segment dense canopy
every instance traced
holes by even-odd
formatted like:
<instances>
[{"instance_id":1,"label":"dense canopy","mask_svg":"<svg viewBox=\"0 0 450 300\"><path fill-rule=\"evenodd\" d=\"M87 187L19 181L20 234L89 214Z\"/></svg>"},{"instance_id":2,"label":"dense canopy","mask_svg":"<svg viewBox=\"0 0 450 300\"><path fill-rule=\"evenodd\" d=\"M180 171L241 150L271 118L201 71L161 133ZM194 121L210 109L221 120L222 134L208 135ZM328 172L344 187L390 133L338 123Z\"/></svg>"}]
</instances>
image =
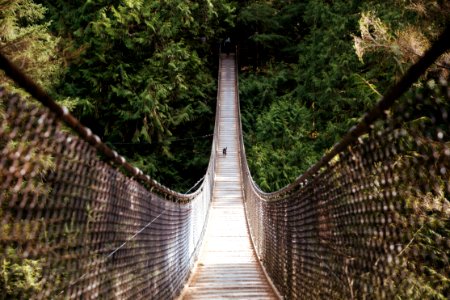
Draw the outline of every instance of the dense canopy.
<instances>
[{"instance_id":1,"label":"dense canopy","mask_svg":"<svg viewBox=\"0 0 450 300\"><path fill-rule=\"evenodd\" d=\"M186 191L203 176L208 164L214 123L218 53L224 39L229 36L239 52L240 96L247 155L253 177L264 191L274 191L288 184L313 164L342 137L399 77L420 57L449 21L450 2L445 0L338 0L332 1L310 0L256 0L238 1L216 0L102 0L95 1L0 0L0 51L4 53L111 147L123 155L132 163L161 183L182 192ZM21 266L4 262L0 284L6 298L17 298L29 296L36 287L32 261L24 261ZM417 85L449 77L450 53L441 57ZM0 83L10 90L24 94L1 72ZM436 291L436 298L445 298Z\"/></svg>"},{"instance_id":2,"label":"dense canopy","mask_svg":"<svg viewBox=\"0 0 450 300\"><path fill-rule=\"evenodd\" d=\"M246 144L253 175L263 190L275 190L289 183L310 166L345 133L380 96L427 48L443 27L450 13L450 4L446 1L403 0L385 1L252 0L248 1L205 0L199 1L171 0L74 1L2 0L0 4L0 48L106 142L139 168L159 181L181 191L189 189L203 174L208 162L213 125L218 54L221 42L228 36L239 50L241 100ZM437 63L429 76L446 76L449 59L447 55ZM1 77L3 84L8 79Z\"/></svg>"}]
</instances>

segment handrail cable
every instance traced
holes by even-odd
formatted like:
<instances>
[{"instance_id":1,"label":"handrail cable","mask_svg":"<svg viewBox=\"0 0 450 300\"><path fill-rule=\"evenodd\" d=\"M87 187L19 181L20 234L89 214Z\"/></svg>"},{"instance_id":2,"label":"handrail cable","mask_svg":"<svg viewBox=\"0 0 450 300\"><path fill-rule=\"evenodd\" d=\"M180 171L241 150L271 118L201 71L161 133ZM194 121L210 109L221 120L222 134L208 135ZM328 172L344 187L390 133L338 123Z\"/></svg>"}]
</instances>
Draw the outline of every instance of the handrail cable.
<instances>
[{"instance_id":1,"label":"handrail cable","mask_svg":"<svg viewBox=\"0 0 450 300\"><path fill-rule=\"evenodd\" d=\"M149 186L168 198L183 200L192 200L197 194L187 195L174 191L152 179L148 175L144 175L142 171L128 163L123 156L118 155L116 151L107 146L97 135L93 134L91 130L83 125L69 112L67 108L61 106L52 99L47 92L46 92L22 71L0 51L0 68L4 70L5 74L9 77L34 98L52 111L56 116L62 120L73 130L92 145L108 159L118 166L123 168L126 172Z\"/></svg>"},{"instance_id":2,"label":"handrail cable","mask_svg":"<svg viewBox=\"0 0 450 300\"><path fill-rule=\"evenodd\" d=\"M252 240L259 259L279 292L287 299L390 299L397 298L418 299L445 298L449 290L448 279L450 245L448 233L450 180L450 131L449 127L450 91L446 78L441 77L416 88L411 87L424 74L431 64L450 48L450 24L445 29L429 49L359 122L317 163L286 187L271 193L263 192L252 178L246 158L242 132L242 122L237 126L241 131L241 165L246 215ZM410 89L415 92L404 96Z\"/></svg>"},{"instance_id":3,"label":"handrail cable","mask_svg":"<svg viewBox=\"0 0 450 300\"><path fill-rule=\"evenodd\" d=\"M7 263L16 262L20 265L32 262L31 270L41 279L39 284L21 293L24 297L77 299L81 297L94 298L98 297L127 299L172 298L180 292L191 271L199 252L205 232L214 184L218 129L215 125L209 163L204 175L183 195L162 185L128 163L70 114L66 108L61 107L41 88L30 79L4 55L0 52L0 66L11 79L43 105L38 107L30 101L24 101L17 95L12 95L0 86L0 224L0 261ZM64 124L74 132L60 128Z\"/></svg>"},{"instance_id":4,"label":"handrail cable","mask_svg":"<svg viewBox=\"0 0 450 300\"><path fill-rule=\"evenodd\" d=\"M260 193L265 195L266 199L274 200L279 198L284 194L288 193L300 183L318 171L335 157L339 153L355 141L362 135L366 133L370 130L370 126L377 120L383 117L385 111L389 109L395 102L402 95L417 81L436 60L437 58L450 49L450 25L448 25L438 38L419 60L409 68L399 81L390 88L388 90L374 108L364 115L361 121L347 132L335 146L329 151L315 164L305 172L298 177L294 182L279 190L274 192L263 192L258 186L257 188Z\"/></svg>"},{"instance_id":5,"label":"handrail cable","mask_svg":"<svg viewBox=\"0 0 450 300\"><path fill-rule=\"evenodd\" d=\"M246 158L240 119L238 126L240 145L239 153L246 216L254 247L263 266L278 291L286 298L348 299L363 298L367 295L379 298L411 296L418 298L448 292L448 222L450 211L447 197L450 190L450 133L448 129L449 90L446 82L438 83L439 87L430 92L425 86L422 93L427 93L420 103L397 101L420 77L437 58L450 48L450 24L425 53L382 98L321 160L290 184L278 191L270 193L263 192L252 179ZM160 184L127 162L56 102L0 52L0 66L10 78L42 104L44 108L37 108L0 89L0 99L5 108L0 115L0 259L5 265L17 263L33 269L39 281L29 298L51 298L65 293L65 298L170 298L176 296L189 275L202 242L209 211L217 161L220 109L217 100L215 126L210 159L206 174L183 195ZM79 136L73 136L59 128L61 120ZM434 238L422 237L422 229L434 233ZM222 62L219 58L219 92ZM367 133L368 137L358 144L358 138ZM98 152L106 157L106 162L98 157ZM194 193L186 194L199 185ZM238 92L235 100L239 104Z\"/></svg>"}]
</instances>

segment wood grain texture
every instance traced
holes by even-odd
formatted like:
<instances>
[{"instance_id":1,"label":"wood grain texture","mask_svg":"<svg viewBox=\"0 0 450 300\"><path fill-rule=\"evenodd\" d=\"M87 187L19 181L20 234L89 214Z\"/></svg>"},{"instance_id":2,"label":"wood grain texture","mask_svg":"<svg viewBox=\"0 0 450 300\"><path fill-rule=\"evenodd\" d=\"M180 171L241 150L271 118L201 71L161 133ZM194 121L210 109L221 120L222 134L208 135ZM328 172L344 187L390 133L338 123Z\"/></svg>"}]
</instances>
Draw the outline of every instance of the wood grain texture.
<instances>
[{"instance_id":1,"label":"wood grain texture","mask_svg":"<svg viewBox=\"0 0 450 300\"><path fill-rule=\"evenodd\" d=\"M230 58L222 58L220 92L219 144L217 149L218 161L216 168L215 183L212 204L205 238L195 273L191 277L188 286L183 294L183 299L277 299L263 272L252 247L246 223L243 202L238 152L237 111L236 106L235 73L234 56L230 54ZM227 146L227 154L223 155L221 150Z\"/></svg>"}]
</instances>

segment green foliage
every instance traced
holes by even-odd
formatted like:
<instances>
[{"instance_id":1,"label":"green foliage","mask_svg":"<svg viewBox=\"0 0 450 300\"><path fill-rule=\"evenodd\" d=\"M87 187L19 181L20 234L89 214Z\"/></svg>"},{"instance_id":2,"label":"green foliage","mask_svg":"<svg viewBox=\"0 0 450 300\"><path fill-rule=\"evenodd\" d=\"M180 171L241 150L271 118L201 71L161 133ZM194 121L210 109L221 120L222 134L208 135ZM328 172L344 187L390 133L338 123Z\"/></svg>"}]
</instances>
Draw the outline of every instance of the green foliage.
<instances>
[{"instance_id":1,"label":"green foliage","mask_svg":"<svg viewBox=\"0 0 450 300\"><path fill-rule=\"evenodd\" d=\"M37 4L31 0L2 0L0 3L0 50L25 71L28 75L45 88L48 89L57 82L62 70L61 61L57 47L60 38L58 38L49 33L50 22L45 22L44 17L47 10L42 4ZM3 86L10 90L21 93L19 89L15 88L1 72L0 74L0 80Z\"/></svg>"},{"instance_id":2,"label":"green foliage","mask_svg":"<svg viewBox=\"0 0 450 300\"><path fill-rule=\"evenodd\" d=\"M131 162L135 163L151 176L172 188L185 190L202 176L207 165L211 144L194 138L187 144L172 141L213 133L217 58L214 54L218 39L234 22L235 4L222 0L185 1L177 0L77 1L1 0L0 5L0 43L1 51L5 53L57 100L68 108L86 125ZM2 82L8 89L22 93L11 84L5 76L0 75Z\"/></svg>"},{"instance_id":3,"label":"green foliage","mask_svg":"<svg viewBox=\"0 0 450 300\"><path fill-rule=\"evenodd\" d=\"M263 61L275 57L282 61L296 60L296 56L293 47L297 42L303 29L300 21L301 13L304 7L303 3L277 0L279 1L252 1L247 5L243 5L240 10L238 17L238 23L240 39L243 40L243 45L250 48L248 55L252 55L256 54L255 60L255 64L258 65Z\"/></svg>"},{"instance_id":4,"label":"green foliage","mask_svg":"<svg viewBox=\"0 0 450 300\"><path fill-rule=\"evenodd\" d=\"M78 99L75 114L105 141L154 178L173 188L184 189L201 177L206 168L211 146L193 140L194 145L183 148L171 142L189 136L201 136L212 132L216 73L213 67L217 61L212 54L217 36L223 32L220 24L232 25L234 5L220 0L190 1L174 0L158 1L130 0L126 1L86 1L80 4L63 1L43 1L49 8L49 16L53 21L53 30L63 37L63 44L66 50L69 66L57 91L66 97ZM203 148L199 153L204 159L187 158L195 162L194 172L180 172L186 164L186 154L199 147Z\"/></svg>"},{"instance_id":5,"label":"green foliage","mask_svg":"<svg viewBox=\"0 0 450 300\"><path fill-rule=\"evenodd\" d=\"M266 189L273 187L279 189L292 181L292 177L306 169L311 165L316 162L319 157L317 152L313 147L314 134L313 123L308 109L300 103L296 103L294 99L285 98L272 105L268 111L258 116L256 125L256 142L250 149L249 156L251 163L251 167L258 171L253 175L260 179L261 184L261 188ZM257 141L267 141L264 143L258 143Z\"/></svg>"},{"instance_id":6,"label":"green foliage","mask_svg":"<svg viewBox=\"0 0 450 300\"><path fill-rule=\"evenodd\" d=\"M0 289L2 292L0 299L29 299L39 291L41 283L40 283L42 271L39 261L28 259L23 259L18 256L17 248L7 247L6 251L6 256L2 259L0 267Z\"/></svg>"},{"instance_id":7,"label":"green foliage","mask_svg":"<svg viewBox=\"0 0 450 300\"><path fill-rule=\"evenodd\" d=\"M247 153L254 178L264 190L276 190L288 184L312 165L373 105L386 90L427 48L448 19L450 2L434 0L293 1L277 0L257 0L236 2L221 0L132 0L64 1L0 0L0 49L64 105L69 106L82 121L132 163L162 183L184 192L204 174L210 153L211 137L203 137L213 132L217 58L214 54L216 43L237 22L236 30L242 57L240 91ZM2 262L0 284L4 298L27 298L40 288L41 264L37 261L19 258L20 250L9 247ZM438 260L445 255L434 242L434 236L448 236L448 232L437 232L432 223L419 228L411 246L434 250L439 266L446 263ZM52 167L52 157L33 152L42 170L31 184L42 193L48 192L42 185L42 179ZM432 291L420 278L410 277L417 287L431 297L442 298L445 291ZM433 75L448 76L448 72L441 66L450 63L450 55L444 55L432 69ZM431 215L437 222L444 222L439 214L423 208L422 213ZM0 73L0 79L10 90L18 90ZM448 280L437 273L435 278L448 286ZM435 273L436 266L426 266L426 272ZM76 234L68 228L68 237ZM13 141L7 148L18 147ZM4 190L3 195L10 195L11 191Z\"/></svg>"},{"instance_id":8,"label":"green foliage","mask_svg":"<svg viewBox=\"0 0 450 300\"><path fill-rule=\"evenodd\" d=\"M442 28L450 8L448 4L438 1L382 1L376 0L354 1L275 1L259 0L250 2L240 9L238 26L245 26L248 30L239 38L242 42L240 90L246 146L249 156L251 169L257 183L265 190L275 190L291 182L313 164L313 159L321 156L371 108L386 90L423 52ZM275 113L288 100L293 111L300 110L305 122L309 122L310 138L304 141L300 136L293 137L298 140L283 148L280 154L279 136L290 136L291 128L297 128L299 120L292 118L283 119L284 131L277 128L279 116ZM438 66L450 63L450 54L444 57L431 69L431 73L444 75L449 72ZM281 166L287 166L285 174L280 174ZM267 126L262 125L262 119Z\"/></svg>"}]
</instances>

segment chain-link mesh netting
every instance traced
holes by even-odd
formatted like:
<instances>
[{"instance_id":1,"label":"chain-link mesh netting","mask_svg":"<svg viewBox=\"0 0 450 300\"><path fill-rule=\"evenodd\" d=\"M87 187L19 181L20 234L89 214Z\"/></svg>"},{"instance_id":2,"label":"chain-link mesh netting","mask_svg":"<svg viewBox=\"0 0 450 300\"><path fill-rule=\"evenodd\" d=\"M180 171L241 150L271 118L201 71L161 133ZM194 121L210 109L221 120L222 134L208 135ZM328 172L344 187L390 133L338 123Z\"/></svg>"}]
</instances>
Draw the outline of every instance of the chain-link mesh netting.
<instances>
[{"instance_id":1,"label":"chain-link mesh netting","mask_svg":"<svg viewBox=\"0 0 450 300\"><path fill-rule=\"evenodd\" d=\"M450 109L450 90L445 82L438 84L432 81L429 87L416 88L418 95L407 95L385 113L382 119L372 124L368 133L361 136L314 172L302 177L295 183L280 191L269 194L261 192L253 182L243 161L245 182L246 210L255 247L264 267L281 293L288 299L447 299L450 294L450 181L450 126L448 113Z\"/></svg>"},{"instance_id":2,"label":"chain-link mesh netting","mask_svg":"<svg viewBox=\"0 0 450 300\"><path fill-rule=\"evenodd\" d=\"M212 156L209 170L200 189L190 195L179 195L155 183L146 186L117 170L121 167L100 160L95 147L72 133L47 109L30 104L1 90L0 96L0 286L3 294L0 298L75 299L111 298L122 299L167 299L175 297L179 293L188 277L201 241L212 192L212 175L214 171L214 157Z\"/></svg>"},{"instance_id":3,"label":"chain-link mesh netting","mask_svg":"<svg viewBox=\"0 0 450 300\"><path fill-rule=\"evenodd\" d=\"M327 160L322 160L294 183L286 188L272 194L262 193L253 182L249 173L241 136L241 157L246 210L254 245L263 265L282 295L289 299L424 298L446 299L450 293L450 207L448 198L450 191L450 133L448 118L450 91L446 82L418 88L418 96L406 96L379 118L373 113L369 132L353 131L360 139L345 139L339 145L346 145ZM209 167L201 187L191 195L178 194L152 181L125 163L91 135L51 101L42 101L53 110L31 104L0 91L0 298L45 299L110 299L170 299L179 294L192 266L202 238L212 190L216 150L214 139ZM14 77L19 73L10 68L8 75ZM99 151L114 163L99 158ZM43 93L32 87L36 98ZM83 138L71 133L69 127L79 133ZM70 126L64 127L60 121L61 117ZM23 83L29 87L33 85L24 78Z\"/></svg>"}]
</instances>

